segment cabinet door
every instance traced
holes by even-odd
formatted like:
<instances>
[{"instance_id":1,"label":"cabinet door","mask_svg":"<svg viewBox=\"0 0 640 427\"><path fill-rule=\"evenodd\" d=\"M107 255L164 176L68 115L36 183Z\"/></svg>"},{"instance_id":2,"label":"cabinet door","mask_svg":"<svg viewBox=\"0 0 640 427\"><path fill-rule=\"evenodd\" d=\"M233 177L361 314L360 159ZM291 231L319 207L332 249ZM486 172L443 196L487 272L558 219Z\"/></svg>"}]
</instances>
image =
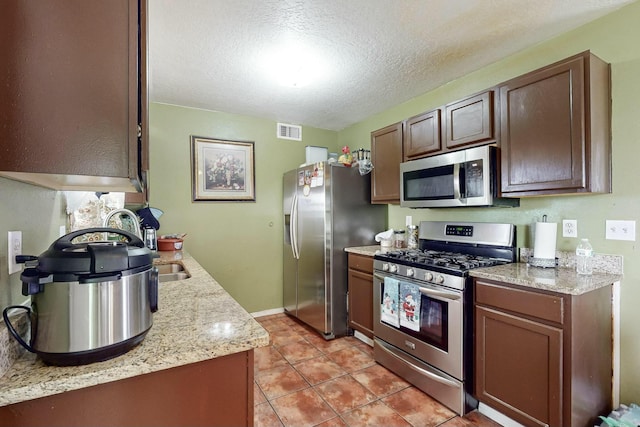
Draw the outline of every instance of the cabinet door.
<instances>
[{"instance_id":1,"label":"cabinet door","mask_svg":"<svg viewBox=\"0 0 640 427\"><path fill-rule=\"evenodd\" d=\"M372 186L371 203L383 203L399 204L400 200L400 164L403 158L402 152L403 132L402 123L400 122L371 133L371 149L372 161L374 168L372 172Z\"/></svg>"},{"instance_id":2,"label":"cabinet door","mask_svg":"<svg viewBox=\"0 0 640 427\"><path fill-rule=\"evenodd\" d=\"M446 148L451 149L455 149L479 143L487 143L495 139L494 112L494 100L493 91L488 91L445 106L446 140Z\"/></svg>"},{"instance_id":3,"label":"cabinet door","mask_svg":"<svg viewBox=\"0 0 640 427\"><path fill-rule=\"evenodd\" d=\"M475 347L476 351L475 396L482 402L527 426L562 426L562 349L563 331L557 328L480 306L475 306Z\"/></svg>"},{"instance_id":4,"label":"cabinet door","mask_svg":"<svg viewBox=\"0 0 640 427\"><path fill-rule=\"evenodd\" d=\"M149 200L149 132L148 91L148 29L147 0L139 0L139 24L140 28L139 35L139 56L140 66L138 71L139 91L139 114L138 121L139 129L138 144L139 152L138 156L142 191L138 192L127 192L125 195L125 205L143 206L147 204Z\"/></svg>"},{"instance_id":5,"label":"cabinet door","mask_svg":"<svg viewBox=\"0 0 640 427\"><path fill-rule=\"evenodd\" d=\"M138 139L138 0L101 1L97 0L82 1L73 6L57 1L40 3L10 0L3 3L0 25L3 29L3 39L0 45L0 61L3 65L3 75L0 80L0 164L2 175L60 189L94 189L107 188L114 191L139 190Z\"/></svg>"},{"instance_id":6,"label":"cabinet door","mask_svg":"<svg viewBox=\"0 0 640 427\"><path fill-rule=\"evenodd\" d=\"M373 339L373 276L350 268L348 272L349 300L349 326L352 328L361 332L369 338Z\"/></svg>"},{"instance_id":7,"label":"cabinet door","mask_svg":"<svg viewBox=\"0 0 640 427\"><path fill-rule=\"evenodd\" d=\"M406 120L405 124L403 145L404 161L415 160L437 152L441 150L441 110L438 109L418 115Z\"/></svg>"},{"instance_id":8,"label":"cabinet door","mask_svg":"<svg viewBox=\"0 0 640 427\"><path fill-rule=\"evenodd\" d=\"M557 64L525 75L510 81L500 87L500 113L501 119L502 193L517 192L521 194L548 190L550 193L571 192L586 188L585 152L584 137L585 139L584 58L580 57L567 62Z\"/></svg>"}]
</instances>

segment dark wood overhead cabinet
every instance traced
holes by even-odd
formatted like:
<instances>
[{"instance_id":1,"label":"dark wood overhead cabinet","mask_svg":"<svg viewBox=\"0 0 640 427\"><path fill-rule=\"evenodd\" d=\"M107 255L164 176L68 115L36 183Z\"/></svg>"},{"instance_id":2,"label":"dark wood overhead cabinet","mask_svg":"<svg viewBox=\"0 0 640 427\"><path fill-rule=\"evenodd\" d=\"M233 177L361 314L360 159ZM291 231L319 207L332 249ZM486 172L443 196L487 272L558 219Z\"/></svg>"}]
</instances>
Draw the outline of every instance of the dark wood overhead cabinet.
<instances>
[{"instance_id":1,"label":"dark wood overhead cabinet","mask_svg":"<svg viewBox=\"0 0 640 427\"><path fill-rule=\"evenodd\" d=\"M493 90L492 89L449 104L444 108L445 112L445 117L446 135L445 144L448 151L496 142L496 135L497 128L495 112L495 95Z\"/></svg>"},{"instance_id":2,"label":"dark wood overhead cabinet","mask_svg":"<svg viewBox=\"0 0 640 427\"><path fill-rule=\"evenodd\" d=\"M403 123L399 122L378 130L371 133L371 158L374 168L371 174L371 204L400 204L400 164L403 160Z\"/></svg>"},{"instance_id":3,"label":"dark wood overhead cabinet","mask_svg":"<svg viewBox=\"0 0 640 427\"><path fill-rule=\"evenodd\" d=\"M36 2L10 0L3 3L0 18L3 36L0 42L0 59L3 69L0 86L0 175L14 179L59 190L120 191L142 191L145 186L143 174L148 168L147 117L147 79L146 0L89 0L72 3L61 1Z\"/></svg>"},{"instance_id":4,"label":"dark wood overhead cabinet","mask_svg":"<svg viewBox=\"0 0 640 427\"><path fill-rule=\"evenodd\" d=\"M440 153L442 149L441 124L441 109L436 109L410 118L405 121L405 128L403 146L403 160L406 161L417 159Z\"/></svg>"},{"instance_id":5,"label":"dark wood overhead cabinet","mask_svg":"<svg viewBox=\"0 0 640 427\"><path fill-rule=\"evenodd\" d=\"M512 197L580 193L611 193L610 88L610 65L587 51L505 82L500 87L501 156L502 164L502 194L506 197Z\"/></svg>"}]
</instances>

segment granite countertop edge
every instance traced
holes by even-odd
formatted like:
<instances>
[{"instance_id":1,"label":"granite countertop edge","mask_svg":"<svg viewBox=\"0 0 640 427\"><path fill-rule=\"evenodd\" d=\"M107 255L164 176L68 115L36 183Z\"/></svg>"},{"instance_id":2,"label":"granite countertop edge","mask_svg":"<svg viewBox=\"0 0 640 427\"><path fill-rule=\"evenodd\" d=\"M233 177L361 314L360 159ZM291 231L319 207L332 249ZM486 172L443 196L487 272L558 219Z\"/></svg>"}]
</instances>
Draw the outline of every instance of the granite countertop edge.
<instances>
[{"instance_id":1,"label":"granite countertop edge","mask_svg":"<svg viewBox=\"0 0 640 427\"><path fill-rule=\"evenodd\" d=\"M595 272L591 275L578 275L573 268L560 267L550 268L535 267L521 262L474 269L469 272L470 276L477 278L491 280L523 287L571 295L581 295L601 288L622 280L623 275L603 272Z\"/></svg>"},{"instance_id":2,"label":"granite countertop edge","mask_svg":"<svg viewBox=\"0 0 640 427\"><path fill-rule=\"evenodd\" d=\"M188 279L159 284L159 310L154 315L154 323L144 340L132 350L113 359L81 366L61 367L47 366L33 354L24 352L0 378L0 407L8 405L101 384L246 351L268 345L269 333L225 291L219 283L204 270L197 261L185 251L159 252L160 257L153 262L161 265L174 262L181 263L190 275Z\"/></svg>"},{"instance_id":3,"label":"granite countertop edge","mask_svg":"<svg viewBox=\"0 0 640 427\"><path fill-rule=\"evenodd\" d=\"M376 245L363 246L353 247L345 247L345 252L368 256L372 257L381 251L380 244Z\"/></svg>"}]
</instances>

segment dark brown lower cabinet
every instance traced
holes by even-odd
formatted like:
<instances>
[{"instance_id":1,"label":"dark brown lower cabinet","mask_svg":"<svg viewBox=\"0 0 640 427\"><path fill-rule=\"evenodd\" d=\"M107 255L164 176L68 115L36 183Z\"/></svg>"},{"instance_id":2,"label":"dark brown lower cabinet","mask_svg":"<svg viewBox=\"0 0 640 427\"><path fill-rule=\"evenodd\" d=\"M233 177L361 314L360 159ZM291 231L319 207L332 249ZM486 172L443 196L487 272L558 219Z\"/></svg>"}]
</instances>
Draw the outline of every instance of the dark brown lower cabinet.
<instances>
[{"instance_id":1,"label":"dark brown lower cabinet","mask_svg":"<svg viewBox=\"0 0 640 427\"><path fill-rule=\"evenodd\" d=\"M349 291L348 295L349 309L349 327L362 333L373 340L373 258L357 254L349 253L348 260L348 285Z\"/></svg>"},{"instance_id":2,"label":"dark brown lower cabinet","mask_svg":"<svg viewBox=\"0 0 640 427\"><path fill-rule=\"evenodd\" d=\"M531 291L498 282L476 279L475 288L475 396L481 402L526 426L578 427L596 425L598 415L608 414L611 410L612 370L612 352L611 285L580 295L571 295L541 291Z\"/></svg>"},{"instance_id":3,"label":"dark brown lower cabinet","mask_svg":"<svg viewBox=\"0 0 640 427\"><path fill-rule=\"evenodd\" d=\"M253 426L253 381L254 377L253 350L243 352L112 382L19 403L0 408L0 426L89 426L93 425L126 426Z\"/></svg>"}]
</instances>

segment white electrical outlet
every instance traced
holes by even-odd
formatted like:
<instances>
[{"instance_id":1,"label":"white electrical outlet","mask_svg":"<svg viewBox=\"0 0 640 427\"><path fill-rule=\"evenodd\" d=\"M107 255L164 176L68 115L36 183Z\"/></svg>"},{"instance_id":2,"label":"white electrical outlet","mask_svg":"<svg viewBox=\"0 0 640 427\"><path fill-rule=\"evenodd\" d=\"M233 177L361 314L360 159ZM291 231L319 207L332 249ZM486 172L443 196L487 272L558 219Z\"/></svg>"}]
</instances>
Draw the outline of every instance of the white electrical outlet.
<instances>
[{"instance_id":1,"label":"white electrical outlet","mask_svg":"<svg viewBox=\"0 0 640 427\"><path fill-rule=\"evenodd\" d=\"M22 231L8 231L8 273L13 274L17 272L22 271L22 264L17 264L15 260L15 256L22 254Z\"/></svg>"},{"instance_id":2,"label":"white electrical outlet","mask_svg":"<svg viewBox=\"0 0 640 427\"><path fill-rule=\"evenodd\" d=\"M620 240L635 241L635 221L631 220L606 220L606 239L616 240Z\"/></svg>"},{"instance_id":3,"label":"white electrical outlet","mask_svg":"<svg viewBox=\"0 0 640 427\"><path fill-rule=\"evenodd\" d=\"M578 236L577 227L577 220L564 220L562 221L563 229L563 237L570 237L575 238Z\"/></svg>"}]
</instances>

